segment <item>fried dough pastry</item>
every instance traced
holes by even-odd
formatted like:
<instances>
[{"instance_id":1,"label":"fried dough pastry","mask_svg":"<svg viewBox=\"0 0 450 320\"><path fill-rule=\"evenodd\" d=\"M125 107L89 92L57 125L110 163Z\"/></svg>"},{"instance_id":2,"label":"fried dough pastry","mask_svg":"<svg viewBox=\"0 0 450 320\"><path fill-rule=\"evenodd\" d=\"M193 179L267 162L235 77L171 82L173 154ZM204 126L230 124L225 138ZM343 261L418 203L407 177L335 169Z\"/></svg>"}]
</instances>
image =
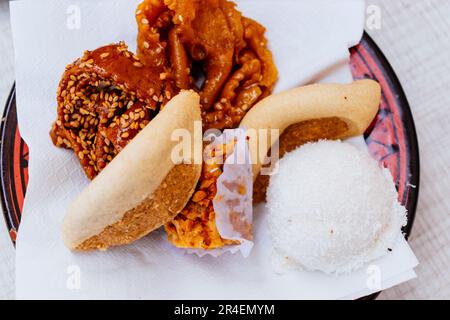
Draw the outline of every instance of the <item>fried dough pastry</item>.
<instances>
[{"instance_id":1,"label":"fried dough pastry","mask_svg":"<svg viewBox=\"0 0 450 320\"><path fill-rule=\"evenodd\" d=\"M138 55L145 64L170 66L170 73L161 77L171 77L179 89L195 89L200 93L203 119L205 129L223 129L236 127L245 114L256 102L269 95L277 79L277 71L273 61L271 52L267 49L267 41L264 35L266 29L253 20L244 17L235 8L235 4L226 0L145 0L139 6L136 13L139 28L138 41Z\"/></svg>"},{"instance_id":2,"label":"fried dough pastry","mask_svg":"<svg viewBox=\"0 0 450 320\"><path fill-rule=\"evenodd\" d=\"M221 238L216 226L213 200L217 192L217 180L222 173L223 164L228 154L232 153L234 146L231 142L229 144L212 147L210 145L205 147L205 160L203 165L199 183L193 196L184 209L177 215L173 221L166 224L165 228L168 235L168 239L176 246L182 248L190 248L213 249L220 248L224 246L238 244L238 242Z\"/></svg>"},{"instance_id":3,"label":"fried dough pastry","mask_svg":"<svg viewBox=\"0 0 450 320\"><path fill-rule=\"evenodd\" d=\"M170 81L162 81L159 76L164 68L160 66L152 66L144 65L137 56L128 51L124 42L99 48L91 52L87 50L82 57L66 67L57 91L57 121L53 124L50 134L53 142L56 146L71 149L75 152L88 178L93 179L137 134L156 114L159 110L175 93Z\"/></svg>"},{"instance_id":4,"label":"fried dough pastry","mask_svg":"<svg viewBox=\"0 0 450 320\"><path fill-rule=\"evenodd\" d=\"M237 127L248 110L256 103L270 94L277 79L277 71L273 61L271 52L267 49L267 41L264 35L265 28L253 20L242 16L236 9L234 3L226 0L145 0L139 6L136 12L138 26L138 55L145 64L163 66L170 70L160 78L172 78L178 89L194 89L199 92L202 111L203 125L204 129L223 129ZM186 207L166 228L169 240L178 247L212 249L235 243L220 237L215 224L215 215L212 201L216 193L216 182L223 166L216 164L204 164L201 178L193 197Z\"/></svg>"}]
</instances>

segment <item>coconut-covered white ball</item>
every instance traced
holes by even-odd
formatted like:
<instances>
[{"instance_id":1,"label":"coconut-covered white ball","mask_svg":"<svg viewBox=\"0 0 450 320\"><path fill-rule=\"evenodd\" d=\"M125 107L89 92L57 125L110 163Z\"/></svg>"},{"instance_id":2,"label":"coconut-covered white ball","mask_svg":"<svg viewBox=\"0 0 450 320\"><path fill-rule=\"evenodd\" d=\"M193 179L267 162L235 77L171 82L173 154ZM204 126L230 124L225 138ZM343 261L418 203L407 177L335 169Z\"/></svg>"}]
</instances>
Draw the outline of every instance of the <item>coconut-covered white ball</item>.
<instances>
[{"instance_id":1,"label":"coconut-covered white ball","mask_svg":"<svg viewBox=\"0 0 450 320\"><path fill-rule=\"evenodd\" d=\"M310 270L317 270L327 273L347 273L359 268L367 263L388 253L401 234L401 227L406 224L406 210L397 200L398 196L390 173L387 169L379 167L377 162L367 153L347 143L339 141L322 141L307 144L286 155L280 160L278 172L271 177L267 193L268 221L273 244L274 264L277 272L283 272L292 267Z\"/></svg>"}]
</instances>

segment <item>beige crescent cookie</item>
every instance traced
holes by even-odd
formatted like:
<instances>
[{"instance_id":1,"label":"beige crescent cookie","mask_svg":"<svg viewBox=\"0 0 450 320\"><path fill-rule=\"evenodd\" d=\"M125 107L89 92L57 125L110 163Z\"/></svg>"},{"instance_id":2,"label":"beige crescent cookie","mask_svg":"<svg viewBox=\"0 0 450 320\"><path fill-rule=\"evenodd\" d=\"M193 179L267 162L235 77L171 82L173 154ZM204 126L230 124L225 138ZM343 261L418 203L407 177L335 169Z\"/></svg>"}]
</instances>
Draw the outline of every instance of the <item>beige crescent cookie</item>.
<instances>
[{"instance_id":1,"label":"beige crescent cookie","mask_svg":"<svg viewBox=\"0 0 450 320\"><path fill-rule=\"evenodd\" d=\"M112 246L128 244L133 242L170 221L182 210L192 195L201 174L202 150L201 114L198 94L191 91L184 91L172 99L165 107L113 160L82 192L71 204L63 221L62 234L64 242L69 248L79 250L106 249ZM172 158L172 152L179 142L172 140L172 133L178 129L186 129L197 148L182 160L184 164L175 164ZM200 126L194 125L197 120Z\"/></svg>"},{"instance_id":2,"label":"beige crescent cookie","mask_svg":"<svg viewBox=\"0 0 450 320\"><path fill-rule=\"evenodd\" d=\"M255 180L258 175L265 157L270 149L278 140L281 134L291 125L311 120L337 118L346 123L346 131L341 137L343 138L362 135L369 126L378 112L381 98L381 89L379 84L372 80L361 80L348 84L315 84L297 88L267 97L254 106L243 119L240 126L251 132L257 132L263 129L269 129L266 141L262 141L260 134L251 135L249 143L254 175ZM278 129L271 132L270 129Z\"/></svg>"}]
</instances>

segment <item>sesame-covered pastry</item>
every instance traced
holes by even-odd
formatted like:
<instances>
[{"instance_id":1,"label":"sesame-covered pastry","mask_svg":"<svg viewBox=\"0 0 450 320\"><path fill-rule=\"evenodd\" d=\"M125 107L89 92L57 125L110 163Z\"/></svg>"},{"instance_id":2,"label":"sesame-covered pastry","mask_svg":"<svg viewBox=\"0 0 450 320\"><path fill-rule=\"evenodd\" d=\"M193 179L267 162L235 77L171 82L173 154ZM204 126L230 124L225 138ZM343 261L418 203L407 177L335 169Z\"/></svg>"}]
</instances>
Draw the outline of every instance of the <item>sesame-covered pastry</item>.
<instances>
[{"instance_id":1,"label":"sesame-covered pastry","mask_svg":"<svg viewBox=\"0 0 450 320\"><path fill-rule=\"evenodd\" d=\"M159 75L165 71L162 67L157 67L144 65L137 56L129 52L125 44L121 43L102 47L92 51L86 51L82 57L66 67L57 91L57 119L53 125L50 134L54 144L59 147L72 149L78 157L83 168L88 178L93 179L127 144L140 130L144 128L166 102L171 99L175 92L169 80L162 81Z\"/></svg>"},{"instance_id":2,"label":"sesame-covered pastry","mask_svg":"<svg viewBox=\"0 0 450 320\"><path fill-rule=\"evenodd\" d=\"M204 130L236 128L244 116L256 103L270 94L276 82L278 74L265 35L265 28L256 21L242 16L232 1L222 0L145 0L137 7L136 16L138 27L138 55L145 64L168 65L170 71L164 78L172 78L179 90L189 88L196 90L200 95L203 123ZM212 201L216 193L216 180L222 169L222 165L203 165L202 175L193 197L181 213L170 223L166 225L169 240L178 247L200 249L214 249L235 243L221 237L216 227L214 207Z\"/></svg>"}]
</instances>

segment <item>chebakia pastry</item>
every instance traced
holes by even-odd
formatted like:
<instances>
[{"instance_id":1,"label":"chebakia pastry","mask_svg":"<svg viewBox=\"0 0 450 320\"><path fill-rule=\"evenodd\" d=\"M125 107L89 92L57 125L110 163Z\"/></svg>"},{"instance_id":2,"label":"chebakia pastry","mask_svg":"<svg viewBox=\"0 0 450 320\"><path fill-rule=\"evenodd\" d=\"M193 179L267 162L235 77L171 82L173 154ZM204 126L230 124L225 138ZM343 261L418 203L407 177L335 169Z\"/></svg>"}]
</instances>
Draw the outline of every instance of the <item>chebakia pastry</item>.
<instances>
[{"instance_id":1,"label":"chebakia pastry","mask_svg":"<svg viewBox=\"0 0 450 320\"><path fill-rule=\"evenodd\" d=\"M192 198L186 206L174 220L167 223L165 226L169 241L178 247L183 248L216 249L229 245L240 244L235 241L222 238L216 226L216 216L213 201L217 193L217 181L219 177L223 172L223 162L226 157L234 151L232 142L227 144L220 144L212 148L206 146L204 154L210 161L204 163L201 176L200 181Z\"/></svg>"},{"instance_id":2,"label":"chebakia pastry","mask_svg":"<svg viewBox=\"0 0 450 320\"><path fill-rule=\"evenodd\" d=\"M201 149L185 154L175 163L171 153L178 143L171 139L172 131L182 129L189 133L194 144L202 145L202 132L196 132L195 121L201 121L198 93L185 91L174 97L158 115L137 135L87 187L71 204L64 219L63 228L63 240L69 248L80 250L101 249L131 243L172 220L186 204L192 195L201 173L202 154Z\"/></svg>"},{"instance_id":3,"label":"chebakia pastry","mask_svg":"<svg viewBox=\"0 0 450 320\"><path fill-rule=\"evenodd\" d=\"M99 48L91 52L87 50L82 57L66 67L57 91L57 120L53 125L50 135L56 146L72 149L77 156L88 178L93 179L151 120L166 102L172 98L176 91L169 80L161 81L159 74L164 70L160 66L144 65L139 58L128 50L125 44L121 43Z\"/></svg>"},{"instance_id":4,"label":"chebakia pastry","mask_svg":"<svg viewBox=\"0 0 450 320\"><path fill-rule=\"evenodd\" d=\"M145 63L166 66L169 72L161 78L171 77L179 89L194 88L199 92L201 99L203 125L205 129L223 129L237 127L245 114L256 103L270 94L277 79L277 71L272 59L272 54L267 48L267 41L264 35L266 29L254 20L244 17L236 10L233 2L222 0L207 0L185 1L168 0L163 1L145 0L137 9L137 20L139 28L138 39L138 54ZM178 247L212 249L235 243L220 237L215 224L215 214L212 200L216 194L216 180L223 170L220 164L205 164L202 170L202 176L193 197L184 210L171 222L166 225L169 240ZM203 75L204 83L197 87ZM211 151L214 158L218 151Z\"/></svg>"},{"instance_id":5,"label":"chebakia pastry","mask_svg":"<svg viewBox=\"0 0 450 320\"><path fill-rule=\"evenodd\" d=\"M256 102L269 95L277 79L277 71L270 52L267 47L267 41L264 34L266 29L255 21L245 17L236 9L235 3L225 0L146 0L138 6L136 14L138 25L138 53L144 64L165 66L168 71L162 78L171 77L179 89L195 89L200 93L204 129L219 129L232 128L237 126L245 114Z\"/></svg>"}]
</instances>

